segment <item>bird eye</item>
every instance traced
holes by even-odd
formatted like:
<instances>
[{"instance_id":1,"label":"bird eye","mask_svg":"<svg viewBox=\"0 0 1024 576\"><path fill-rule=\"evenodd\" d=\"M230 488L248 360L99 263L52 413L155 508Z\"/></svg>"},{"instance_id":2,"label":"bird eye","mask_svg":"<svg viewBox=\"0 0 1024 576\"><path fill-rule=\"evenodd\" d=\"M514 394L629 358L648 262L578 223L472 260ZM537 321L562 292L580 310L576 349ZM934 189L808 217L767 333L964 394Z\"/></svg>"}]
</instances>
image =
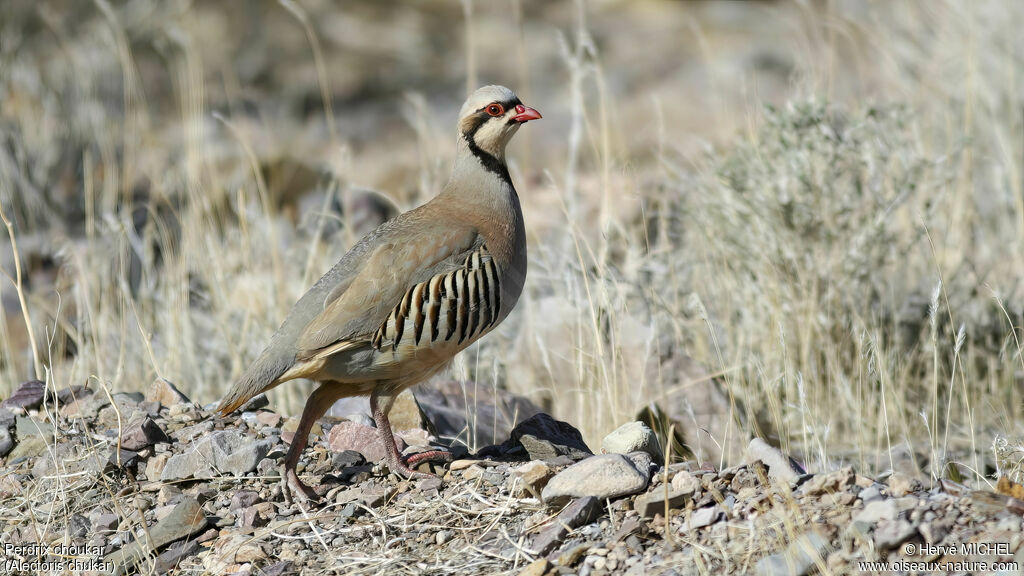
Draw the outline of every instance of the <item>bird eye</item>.
<instances>
[{"instance_id":1,"label":"bird eye","mask_svg":"<svg viewBox=\"0 0 1024 576\"><path fill-rule=\"evenodd\" d=\"M487 112L490 116L494 116L494 117L502 115L504 113L504 109L502 105L497 103L493 103L486 108Z\"/></svg>"}]
</instances>

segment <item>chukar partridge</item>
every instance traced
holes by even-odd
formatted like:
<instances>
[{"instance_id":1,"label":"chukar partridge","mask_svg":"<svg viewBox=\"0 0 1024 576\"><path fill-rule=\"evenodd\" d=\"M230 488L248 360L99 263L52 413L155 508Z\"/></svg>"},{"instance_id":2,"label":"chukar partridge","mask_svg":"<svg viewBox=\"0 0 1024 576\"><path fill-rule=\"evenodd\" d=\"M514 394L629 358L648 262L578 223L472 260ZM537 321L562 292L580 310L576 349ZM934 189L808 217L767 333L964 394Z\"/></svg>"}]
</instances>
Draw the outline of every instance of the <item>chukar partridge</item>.
<instances>
[{"instance_id":1,"label":"chukar partridge","mask_svg":"<svg viewBox=\"0 0 1024 576\"><path fill-rule=\"evenodd\" d=\"M505 146L523 122L542 118L539 112L523 105L512 91L502 86L485 86L474 92L462 106L458 123L457 154L449 181L434 199L381 225L361 240L296 303L263 352L219 403L218 410L224 416L255 396L291 379L308 378L321 383L308 399L284 463L286 489L289 483L308 499L318 496L297 478L296 467L313 424L338 398L369 394L372 413L386 450L386 464L393 472L407 477L427 476L408 467L438 453L401 458L387 417L396 395L440 370L458 353L498 325L514 307L522 290L526 273L527 253L521 206L505 163Z\"/></svg>"}]
</instances>

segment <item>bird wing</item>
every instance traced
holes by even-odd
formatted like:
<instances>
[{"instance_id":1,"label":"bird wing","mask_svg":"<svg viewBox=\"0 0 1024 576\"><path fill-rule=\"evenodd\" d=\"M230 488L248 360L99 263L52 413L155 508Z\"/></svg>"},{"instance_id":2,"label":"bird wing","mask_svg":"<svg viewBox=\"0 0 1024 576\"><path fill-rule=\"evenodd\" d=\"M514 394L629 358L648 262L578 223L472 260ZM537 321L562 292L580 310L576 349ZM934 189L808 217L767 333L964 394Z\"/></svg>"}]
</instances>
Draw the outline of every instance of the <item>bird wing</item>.
<instances>
[{"instance_id":1,"label":"bird wing","mask_svg":"<svg viewBox=\"0 0 1024 576\"><path fill-rule=\"evenodd\" d=\"M331 293L322 312L313 318L299 337L296 358L300 361L335 353L368 341L411 287L439 273L447 272L460 266L468 255L484 242L474 227L449 223L444 225L426 225L420 223L414 227L404 227L380 239L339 295L336 290Z\"/></svg>"}]
</instances>

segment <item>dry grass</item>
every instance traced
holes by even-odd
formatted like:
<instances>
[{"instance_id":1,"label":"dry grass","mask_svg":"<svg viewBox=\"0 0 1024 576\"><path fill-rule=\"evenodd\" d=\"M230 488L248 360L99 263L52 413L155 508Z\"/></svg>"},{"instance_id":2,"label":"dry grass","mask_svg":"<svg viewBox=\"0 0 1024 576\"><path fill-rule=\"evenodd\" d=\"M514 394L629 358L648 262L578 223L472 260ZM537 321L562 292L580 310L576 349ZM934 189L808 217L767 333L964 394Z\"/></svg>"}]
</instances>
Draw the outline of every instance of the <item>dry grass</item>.
<instances>
[{"instance_id":1,"label":"dry grass","mask_svg":"<svg viewBox=\"0 0 1024 576\"><path fill-rule=\"evenodd\" d=\"M366 3L342 13L321 2L265 4L249 20L216 7L141 2L111 5L103 1L62 12L59 4L14 3L0 24L0 194L29 273L25 287L34 330L26 332L20 308L0 307L0 396L29 375L32 331L46 381L55 388L92 381L117 391L140 389L160 374L203 402L213 401L257 353L292 302L354 242L356 188L372 184L392 204L408 209L442 186L454 144L449 128L466 76L515 85L547 118L525 130L509 155L527 213L531 260L527 293L509 322L455 365L462 378L531 395L583 430L591 444L653 400L685 420L690 394L715 374L729 400L727 435L769 435L819 469L844 461L875 472L900 466L906 454L939 477L953 459L978 480L995 470L990 447L996 435L1019 436L1024 216L1020 6L1012 3L937 2L717 5L646 2L639 5L439 2L393 11ZM432 11L472 19L460 46L441 39ZM296 384L274 394L275 406L294 413L309 389ZM14 273L9 242L3 246L3 268ZM16 288L5 280L0 287L5 305ZM324 119L333 102L337 125Z\"/></svg>"}]
</instances>

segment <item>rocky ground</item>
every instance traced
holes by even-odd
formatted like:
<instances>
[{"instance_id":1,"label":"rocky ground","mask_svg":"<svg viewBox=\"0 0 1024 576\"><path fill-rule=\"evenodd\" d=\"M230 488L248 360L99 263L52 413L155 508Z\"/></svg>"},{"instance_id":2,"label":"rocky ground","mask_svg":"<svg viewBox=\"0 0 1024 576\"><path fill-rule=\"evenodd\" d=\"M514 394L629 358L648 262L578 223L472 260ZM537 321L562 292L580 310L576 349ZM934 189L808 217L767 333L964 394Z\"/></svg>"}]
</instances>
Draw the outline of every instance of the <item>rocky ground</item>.
<instances>
[{"instance_id":1,"label":"rocky ground","mask_svg":"<svg viewBox=\"0 0 1024 576\"><path fill-rule=\"evenodd\" d=\"M277 471L297 422L274 413L260 397L227 419L195 405L166 381L157 380L145 396L76 388L49 395L42 383L26 383L0 406L0 508L4 573L280 574L709 574L732 573L782 574L884 572L889 569L860 563L884 561L897 573L1019 573L1013 562L1024 563L1022 540L1023 488L1003 478L994 493L944 481L930 487L917 478L898 473L875 479L847 467L813 475L758 438L750 443L745 464L721 470L686 460L668 465L657 438L643 423L629 423L607 437L595 456L573 427L536 410L510 430L493 417L492 429L507 433L507 440L469 454L465 448L452 447L455 458L434 480L404 481L373 464L381 457L375 432L360 414L325 421L299 467L300 476L327 491L316 506L291 501L283 496ZM437 401L418 404L409 397L396 408L394 420L407 453L438 444L434 418L450 426L458 411Z\"/></svg>"}]
</instances>

